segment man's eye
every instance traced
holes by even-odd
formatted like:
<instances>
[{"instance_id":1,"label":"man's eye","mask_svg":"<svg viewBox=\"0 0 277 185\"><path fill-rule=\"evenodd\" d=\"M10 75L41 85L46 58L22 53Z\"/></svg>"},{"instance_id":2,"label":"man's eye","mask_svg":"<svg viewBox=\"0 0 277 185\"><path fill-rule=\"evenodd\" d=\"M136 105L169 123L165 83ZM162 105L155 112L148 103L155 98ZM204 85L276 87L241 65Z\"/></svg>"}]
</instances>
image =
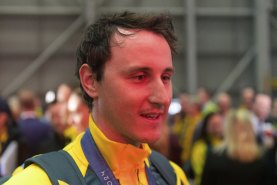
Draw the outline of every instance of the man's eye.
<instances>
[{"instance_id":1,"label":"man's eye","mask_svg":"<svg viewBox=\"0 0 277 185\"><path fill-rule=\"evenodd\" d=\"M144 82L146 80L147 76L148 75L142 74L138 74L140 75L135 75L131 77L131 80L136 83Z\"/></svg>"},{"instance_id":2,"label":"man's eye","mask_svg":"<svg viewBox=\"0 0 277 185\"><path fill-rule=\"evenodd\" d=\"M137 79L142 80L146 78L146 75L141 75L137 76Z\"/></svg>"},{"instance_id":3,"label":"man's eye","mask_svg":"<svg viewBox=\"0 0 277 185\"><path fill-rule=\"evenodd\" d=\"M171 76L167 75L163 76L162 75L162 80L165 81L170 81L171 80Z\"/></svg>"},{"instance_id":4,"label":"man's eye","mask_svg":"<svg viewBox=\"0 0 277 185\"><path fill-rule=\"evenodd\" d=\"M133 79L135 80L139 80L140 81L145 79L146 77L146 75L136 75L138 76L134 76Z\"/></svg>"}]
</instances>

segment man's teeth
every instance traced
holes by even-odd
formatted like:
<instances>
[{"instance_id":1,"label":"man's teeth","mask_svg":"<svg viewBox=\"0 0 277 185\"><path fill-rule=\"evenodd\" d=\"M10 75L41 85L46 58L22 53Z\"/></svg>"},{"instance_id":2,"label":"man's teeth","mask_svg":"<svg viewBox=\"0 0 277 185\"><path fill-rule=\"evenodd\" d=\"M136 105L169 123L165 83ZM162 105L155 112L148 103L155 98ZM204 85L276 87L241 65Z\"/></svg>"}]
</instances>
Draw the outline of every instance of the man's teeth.
<instances>
[{"instance_id":1,"label":"man's teeth","mask_svg":"<svg viewBox=\"0 0 277 185\"><path fill-rule=\"evenodd\" d=\"M159 116L159 114L147 114L143 116L147 117L145 118L152 119L157 119Z\"/></svg>"}]
</instances>

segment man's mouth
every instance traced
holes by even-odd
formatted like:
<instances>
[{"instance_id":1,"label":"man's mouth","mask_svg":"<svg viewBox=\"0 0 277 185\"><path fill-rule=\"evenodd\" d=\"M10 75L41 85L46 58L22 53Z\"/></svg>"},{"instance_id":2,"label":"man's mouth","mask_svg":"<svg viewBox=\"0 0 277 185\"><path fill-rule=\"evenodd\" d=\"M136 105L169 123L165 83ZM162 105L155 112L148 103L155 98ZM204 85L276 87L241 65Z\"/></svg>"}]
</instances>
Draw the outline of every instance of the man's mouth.
<instances>
[{"instance_id":1,"label":"man's mouth","mask_svg":"<svg viewBox=\"0 0 277 185\"><path fill-rule=\"evenodd\" d=\"M148 119L155 120L160 118L161 114L162 113L144 113L142 114L141 115L141 116L147 118Z\"/></svg>"}]
</instances>

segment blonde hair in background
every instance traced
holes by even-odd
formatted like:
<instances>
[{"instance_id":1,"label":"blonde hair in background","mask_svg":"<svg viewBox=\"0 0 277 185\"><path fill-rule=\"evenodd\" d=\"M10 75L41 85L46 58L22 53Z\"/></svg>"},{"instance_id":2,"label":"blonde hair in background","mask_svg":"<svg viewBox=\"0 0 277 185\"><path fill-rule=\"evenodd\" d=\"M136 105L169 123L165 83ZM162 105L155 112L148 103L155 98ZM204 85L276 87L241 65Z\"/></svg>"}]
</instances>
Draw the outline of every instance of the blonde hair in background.
<instances>
[{"instance_id":1,"label":"blonde hair in background","mask_svg":"<svg viewBox=\"0 0 277 185\"><path fill-rule=\"evenodd\" d=\"M254 131L252 124L252 116L250 112L248 110L244 109L239 109L234 111L233 111L229 114L227 118L227 122L225 123L224 132L224 145L227 150L227 154L232 158L243 162L250 162L260 157L261 155L261 150L257 143Z\"/></svg>"}]
</instances>

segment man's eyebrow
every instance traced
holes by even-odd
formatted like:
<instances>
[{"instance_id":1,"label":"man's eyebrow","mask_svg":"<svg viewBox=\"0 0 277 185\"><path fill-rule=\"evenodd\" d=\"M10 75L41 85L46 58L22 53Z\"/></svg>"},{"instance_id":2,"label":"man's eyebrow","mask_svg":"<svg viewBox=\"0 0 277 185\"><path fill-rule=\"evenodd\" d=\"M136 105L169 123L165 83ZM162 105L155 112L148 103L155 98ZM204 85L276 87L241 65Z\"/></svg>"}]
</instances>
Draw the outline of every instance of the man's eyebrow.
<instances>
[{"instance_id":1,"label":"man's eyebrow","mask_svg":"<svg viewBox=\"0 0 277 185\"><path fill-rule=\"evenodd\" d=\"M151 68L147 67L143 67L135 66L134 67L130 67L124 70L125 73L132 73L142 71L148 72L146 71L151 71ZM175 69L173 67L169 67L163 70L163 72L165 72L174 73L175 71Z\"/></svg>"},{"instance_id":2,"label":"man's eyebrow","mask_svg":"<svg viewBox=\"0 0 277 185\"><path fill-rule=\"evenodd\" d=\"M124 70L124 72L130 74L128 73L133 73L141 71L146 71L144 72L151 71L151 69L147 67L143 67L135 66L134 67L130 67Z\"/></svg>"},{"instance_id":3,"label":"man's eyebrow","mask_svg":"<svg viewBox=\"0 0 277 185\"><path fill-rule=\"evenodd\" d=\"M165 69L164 72L174 73L173 74L175 73L175 69L173 67L169 67Z\"/></svg>"}]
</instances>

